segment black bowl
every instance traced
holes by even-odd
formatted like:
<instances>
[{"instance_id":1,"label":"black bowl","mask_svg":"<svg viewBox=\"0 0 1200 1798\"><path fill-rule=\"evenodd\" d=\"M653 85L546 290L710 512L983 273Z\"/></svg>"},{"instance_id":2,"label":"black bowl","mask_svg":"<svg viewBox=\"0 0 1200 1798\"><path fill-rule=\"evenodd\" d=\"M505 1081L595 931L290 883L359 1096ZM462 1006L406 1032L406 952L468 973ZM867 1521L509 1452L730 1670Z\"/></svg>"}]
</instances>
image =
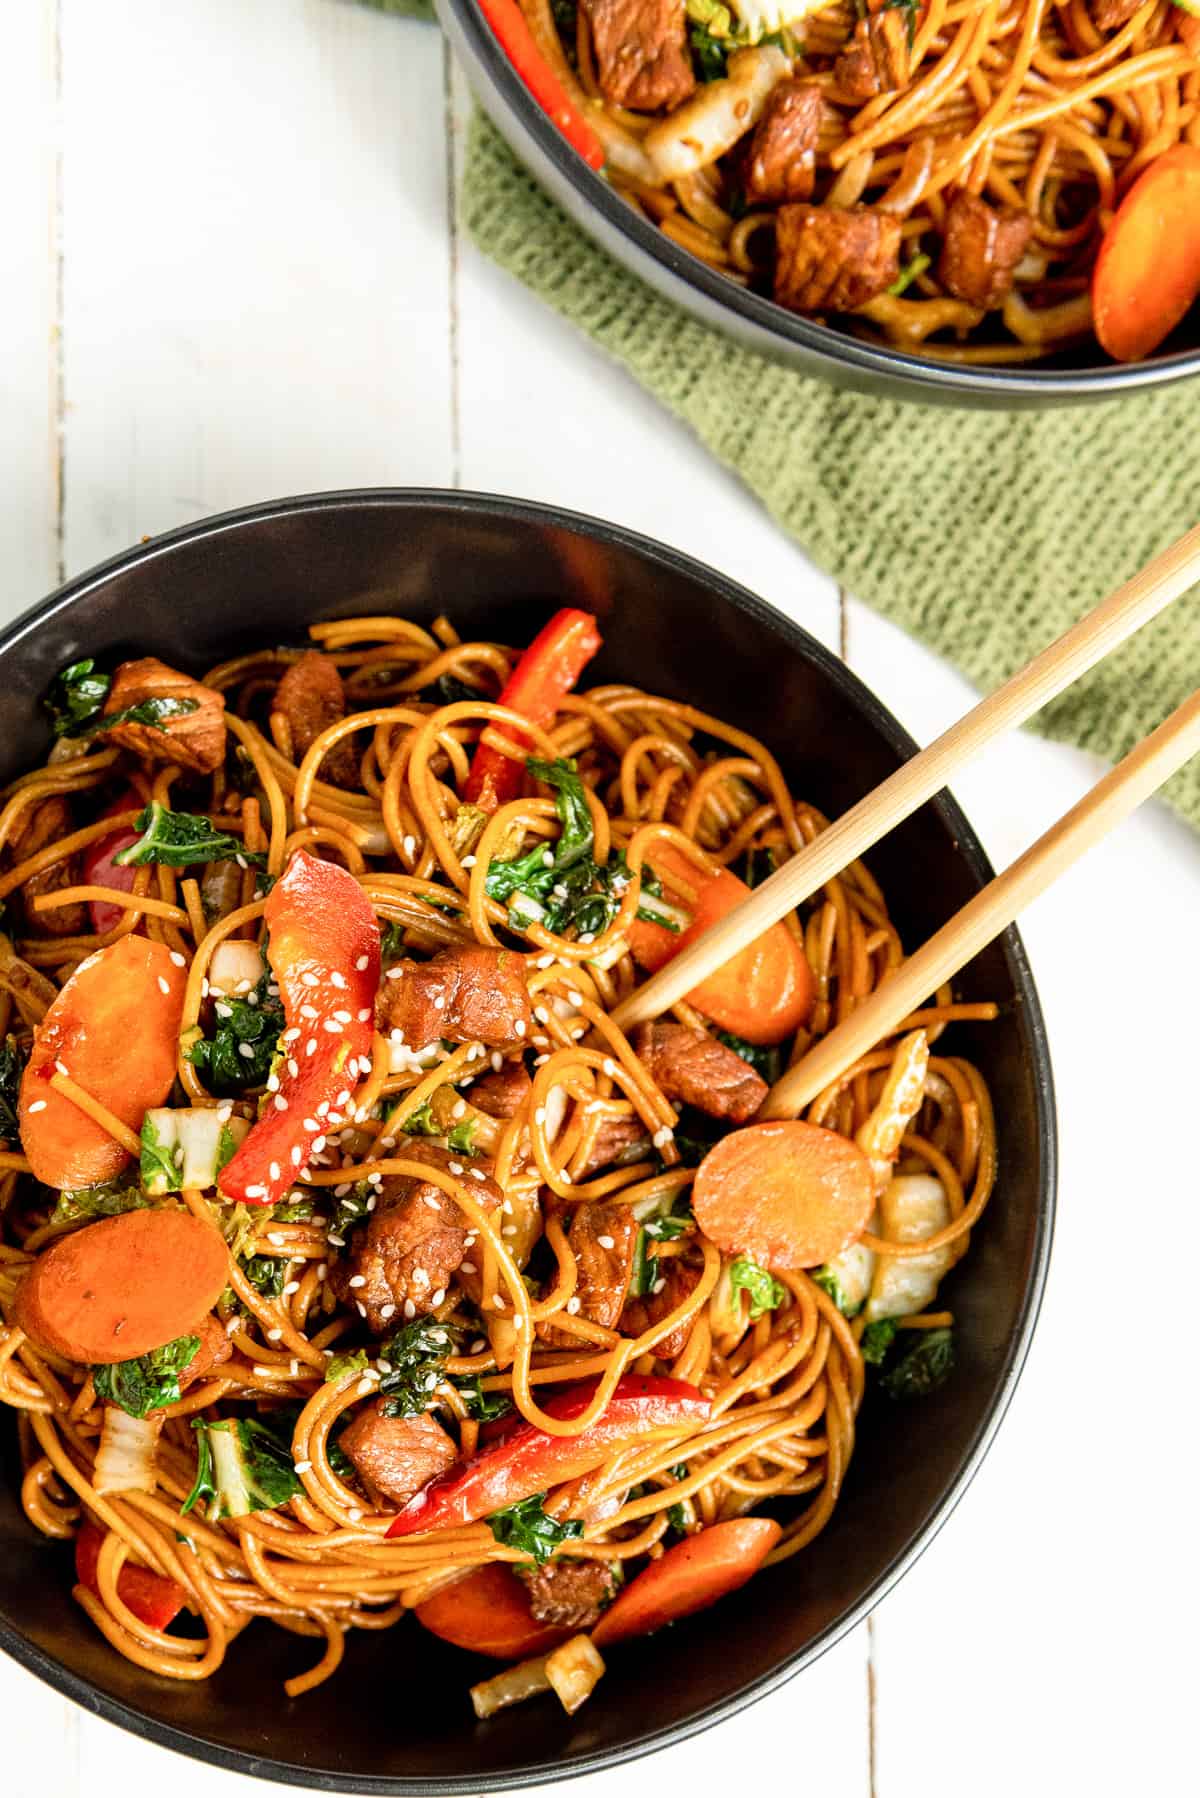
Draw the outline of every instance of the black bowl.
<instances>
[{"instance_id":1,"label":"black bowl","mask_svg":"<svg viewBox=\"0 0 1200 1798\"><path fill-rule=\"evenodd\" d=\"M633 208L569 146L533 98L498 45L477 0L433 0L440 22L463 66L475 95L516 155L570 217L619 263L706 325L725 332L746 347L839 385L892 398L1004 408L1055 404L1114 396L1168 383L1200 373L1200 308L1196 308L1158 354L1138 364L1112 364L1093 342L1037 366L958 366L934 357L864 342L846 332L799 316L736 284L679 246Z\"/></svg>"},{"instance_id":2,"label":"black bowl","mask_svg":"<svg viewBox=\"0 0 1200 1798\"><path fill-rule=\"evenodd\" d=\"M27 1525L16 1497L14 1430L2 1431L6 1465L0 1481L0 1647L83 1706L158 1742L234 1770L342 1792L481 1792L600 1769L688 1735L729 1715L798 1672L866 1614L930 1540L972 1477L1000 1421L1026 1354L1046 1276L1056 1173L1051 1075L1038 1002L1018 936L1011 930L961 976L962 994L1003 1003L997 1024L954 1027L957 1048L981 1064L997 1100L1001 1185L953 1285L952 1302L961 1322L960 1366L950 1384L920 1405L869 1407L843 1497L830 1528L811 1548L713 1610L676 1627L669 1657L652 1641L617 1650L594 1697L573 1720L542 1700L474 1725L465 1690L484 1665L409 1626L352 1638L341 1673L300 1702L286 1700L280 1682L311 1662L313 1645L254 1624L207 1685L177 1684L140 1671L111 1650L70 1599L70 1555ZM465 635L525 642L550 608L571 600L600 614L605 644L594 678L631 680L705 706L768 738L796 789L837 815L910 755L914 745L880 704L831 653L744 590L681 555L612 526L518 501L436 492L363 492L284 501L209 520L145 544L73 582L27 614L0 639L0 684L5 695L4 778L42 755L48 736L39 700L54 672L80 654L152 653L195 672L253 645L300 642L309 621L390 609L426 620L445 608ZM987 860L954 802L944 797L912 818L870 857L907 942L923 940L988 879Z\"/></svg>"}]
</instances>

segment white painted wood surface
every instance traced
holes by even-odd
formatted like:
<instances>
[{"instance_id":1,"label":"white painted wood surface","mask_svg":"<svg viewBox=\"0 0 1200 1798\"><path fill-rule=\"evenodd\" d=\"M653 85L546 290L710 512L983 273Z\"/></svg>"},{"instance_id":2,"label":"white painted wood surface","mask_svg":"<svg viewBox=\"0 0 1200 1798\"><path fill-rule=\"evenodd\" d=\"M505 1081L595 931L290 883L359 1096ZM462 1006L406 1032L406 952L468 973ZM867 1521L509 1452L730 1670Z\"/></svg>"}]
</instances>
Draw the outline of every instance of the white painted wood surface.
<instances>
[{"instance_id":1,"label":"white painted wood surface","mask_svg":"<svg viewBox=\"0 0 1200 1798\"><path fill-rule=\"evenodd\" d=\"M12 0L0 9L1 617L12 617L55 582L149 534L229 506L287 493L365 483L456 484L542 497L610 517L700 553L837 646L920 739L928 739L970 701L958 677L819 576L731 479L626 379L452 232L449 178L469 103L434 31L329 0ZM1162 812L1147 811L1033 908L1025 930L1048 1015L1060 1096L1063 1162L1061 1219L1050 1291L1030 1366L998 1444L957 1514L878 1617L773 1699L679 1750L572 1787L582 1798L735 1788L752 1779L829 1798L899 1798L1184 1789L1194 1777L1189 1704L1197 1582L1192 1544L1191 1243L1200 845ZM86 1716L4 1661L5 1791L19 1798L167 1788L181 1798L279 1790L174 1757ZM1076 798L1096 772L1086 757L1023 738L996 747L957 787L994 858L1004 861Z\"/></svg>"}]
</instances>

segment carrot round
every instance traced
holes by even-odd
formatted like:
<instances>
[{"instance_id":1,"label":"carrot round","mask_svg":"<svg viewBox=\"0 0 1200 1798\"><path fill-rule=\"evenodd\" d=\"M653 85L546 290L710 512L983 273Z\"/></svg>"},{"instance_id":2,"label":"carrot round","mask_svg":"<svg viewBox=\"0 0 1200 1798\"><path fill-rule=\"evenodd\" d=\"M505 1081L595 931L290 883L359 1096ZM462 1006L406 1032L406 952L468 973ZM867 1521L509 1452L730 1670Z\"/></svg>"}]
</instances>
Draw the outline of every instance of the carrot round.
<instances>
[{"instance_id":1,"label":"carrot round","mask_svg":"<svg viewBox=\"0 0 1200 1798\"><path fill-rule=\"evenodd\" d=\"M67 982L37 1028L20 1092L19 1123L22 1146L37 1179L54 1189L76 1188L111 1179L131 1157L106 1129L49 1084L57 1070L65 1074L136 1133L148 1109L163 1104L173 1083L186 973L163 944L131 934L86 959Z\"/></svg>"},{"instance_id":2,"label":"carrot round","mask_svg":"<svg viewBox=\"0 0 1200 1798\"><path fill-rule=\"evenodd\" d=\"M605 1648L630 1637L647 1634L707 1607L750 1580L782 1535L780 1524L765 1518L742 1518L719 1523L678 1543L656 1561L652 1561L618 1596L590 1633L597 1648Z\"/></svg>"},{"instance_id":3,"label":"carrot round","mask_svg":"<svg viewBox=\"0 0 1200 1798\"><path fill-rule=\"evenodd\" d=\"M727 1254L743 1254L770 1269L791 1270L824 1264L852 1243L865 1229L874 1206L874 1185L870 1162L856 1144L830 1130L798 1120L753 1124L721 1139L700 1164L693 1189L693 1212L704 1234Z\"/></svg>"},{"instance_id":4,"label":"carrot round","mask_svg":"<svg viewBox=\"0 0 1200 1798\"><path fill-rule=\"evenodd\" d=\"M1154 160L1133 184L1119 206L1101 244L1092 281L1094 329L1107 354L1121 361L1135 361L1150 355L1180 322L1200 295L1200 147L1181 143Z\"/></svg>"},{"instance_id":5,"label":"carrot round","mask_svg":"<svg viewBox=\"0 0 1200 1798\"><path fill-rule=\"evenodd\" d=\"M199 1330L228 1281L227 1250L218 1231L182 1210L137 1210L96 1222L56 1241L38 1257L16 1290L14 1320L38 1345L78 1363L103 1364L132 1359Z\"/></svg>"},{"instance_id":6,"label":"carrot round","mask_svg":"<svg viewBox=\"0 0 1200 1798\"><path fill-rule=\"evenodd\" d=\"M774 925L688 994L688 1001L720 1027L754 1044L775 1044L791 1034L808 1018L815 994L813 976L801 945L782 922ZM706 877L691 859L667 843L651 849L646 863L670 891L681 885L686 896L681 901L693 919L678 935L658 924L636 918L628 933L634 958L649 971L656 971L747 897L751 889L728 869L713 877Z\"/></svg>"},{"instance_id":7,"label":"carrot round","mask_svg":"<svg viewBox=\"0 0 1200 1798\"><path fill-rule=\"evenodd\" d=\"M571 1635L571 1629L539 1623L531 1614L527 1592L505 1564L489 1563L444 1587L414 1608L416 1616L423 1626L438 1637L462 1649L503 1660L518 1660L547 1651Z\"/></svg>"}]
</instances>

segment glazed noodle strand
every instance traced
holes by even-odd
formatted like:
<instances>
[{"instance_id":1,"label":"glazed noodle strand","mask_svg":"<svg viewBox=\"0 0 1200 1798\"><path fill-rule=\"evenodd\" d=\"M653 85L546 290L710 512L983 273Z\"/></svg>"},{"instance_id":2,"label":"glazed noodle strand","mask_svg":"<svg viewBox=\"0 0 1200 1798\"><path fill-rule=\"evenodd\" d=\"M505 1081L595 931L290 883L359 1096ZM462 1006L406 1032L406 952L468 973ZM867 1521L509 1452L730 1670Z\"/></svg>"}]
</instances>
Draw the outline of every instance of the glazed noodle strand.
<instances>
[{"instance_id":1,"label":"glazed noodle strand","mask_svg":"<svg viewBox=\"0 0 1200 1798\"><path fill-rule=\"evenodd\" d=\"M568 1455L606 1416L630 1380L671 1378L704 1395L706 1409L637 1428L548 1493L546 1515L574 1567L614 1588L676 1540L769 1507L782 1526L770 1562L802 1552L832 1517L848 1467L879 1321L919 1342L946 1338L953 1314L934 1301L939 1279L966 1250L996 1181L995 1119L982 1077L940 1037L987 1025L996 1007L939 993L816 1102L808 1121L858 1141L878 1179L878 1204L850 1265L772 1274L703 1236L690 1209L697 1166L730 1116L686 1108L644 1042L628 1040L610 1014L642 976L630 946L647 917L664 933L718 881L764 873L825 828L759 739L697 708L627 685L571 694L538 726L497 699L517 653L375 616L314 627L319 652L246 655L207 676L227 703L228 751L210 772L106 747L32 771L10 787L0 823L10 865L0 878L13 923L0 973L10 1032L29 1037L80 964L126 938L160 943L181 971L177 1088L190 1114L241 1133L279 1108L281 1075L311 1052L295 1026L255 1060L259 1026L280 1004L264 962L272 888L299 853L342 863L386 931L373 1040L337 1100L305 1123L314 1149L279 1206L230 1205L203 1181L140 1193L115 1182L47 1197L15 1140L0 1146L0 1399L21 1419L22 1503L32 1527L57 1540L98 1526L99 1550L74 1595L110 1645L137 1665L169 1680L205 1680L255 1618L312 1640L288 1693L297 1698L337 1671L349 1629L386 1629L475 1569L529 1565L529 1548L482 1517L390 1538L401 1499L363 1455L363 1431L381 1426L407 1344L424 1343L425 1396L393 1421L427 1428L453 1454L487 1452L494 1411L534 1426ZM131 1190L134 1205L179 1212L222 1239L225 1273L207 1365L127 1423L150 1459L132 1481L112 1477L110 1370L65 1358L16 1322L15 1297L41 1257ZM782 927L811 982L811 1001L770 1056L782 1068L885 980L903 954L878 884L855 863ZM454 1026L448 999L430 1042L407 1039L397 1006L432 956L489 956L495 985L515 975L530 1019L499 1049ZM944 107L990 46L1004 44L1003 110L962 143L964 163L999 135L1038 42L1040 8L1017 32L996 6L956 14L937 4L926 20L934 104ZM229 834L217 860L80 879L80 856L116 830L137 834L143 815L112 788ZM196 1492L202 1457L237 1418L270 1427L291 1471L283 1498L224 1516ZM383 1304L365 1243L415 1193L411 1209L458 1220L459 1258L440 1281L413 1267ZM542 882L536 905L495 891L495 869L554 867L568 829L587 834L593 917L553 910L570 888ZM130 1156L147 1140L60 1060L48 1088ZM665 1028L747 1080L749 1044L721 1045L705 1012L687 1001ZM130 1568L170 1581L195 1620L186 1636L138 1612ZM516 770L515 796L486 812L468 796L474 761L488 749ZM910 144L883 175L897 202L938 189L935 158ZM313 727L284 684L302 678L348 696ZM843 167L865 148L888 149L886 108L829 153ZM231 1069L199 1055L224 1029L239 1033ZM641 1257L604 1300L611 1257ZM926 101L916 92L895 107L914 130ZM1036 179L1056 179L1044 139ZM54 835L28 834L47 815Z\"/></svg>"}]
</instances>

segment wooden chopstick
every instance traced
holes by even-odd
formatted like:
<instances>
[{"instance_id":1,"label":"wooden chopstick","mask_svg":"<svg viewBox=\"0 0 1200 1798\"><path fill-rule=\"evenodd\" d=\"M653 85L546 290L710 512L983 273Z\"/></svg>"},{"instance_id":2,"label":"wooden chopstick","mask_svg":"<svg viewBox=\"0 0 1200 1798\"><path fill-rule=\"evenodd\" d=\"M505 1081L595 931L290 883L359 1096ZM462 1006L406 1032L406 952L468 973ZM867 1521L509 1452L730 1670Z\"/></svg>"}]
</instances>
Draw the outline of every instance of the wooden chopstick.
<instances>
[{"instance_id":1,"label":"wooden chopstick","mask_svg":"<svg viewBox=\"0 0 1200 1798\"><path fill-rule=\"evenodd\" d=\"M1011 923L1019 912L1200 750L1200 693L1199 689L1006 870L996 877L877 988L869 998L821 1041L773 1086L758 1115L762 1120L795 1117Z\"/></svg>"},{"instance_id":2,"label":"wooden chopstick","mask_svg":"<svg viewBox=\"0 0 1200 1798\"><path fill-rule=\"evenodd\" d=\"M614 1011L614 1020L625 1032L667 1010L774 923L794 909L944 787L966 761L999 734L1022 723L1200 580L1200 525L1163 552L932 743L895 772L788 861L744 901L626 998Z\"/></svg>"}]
</instances>

